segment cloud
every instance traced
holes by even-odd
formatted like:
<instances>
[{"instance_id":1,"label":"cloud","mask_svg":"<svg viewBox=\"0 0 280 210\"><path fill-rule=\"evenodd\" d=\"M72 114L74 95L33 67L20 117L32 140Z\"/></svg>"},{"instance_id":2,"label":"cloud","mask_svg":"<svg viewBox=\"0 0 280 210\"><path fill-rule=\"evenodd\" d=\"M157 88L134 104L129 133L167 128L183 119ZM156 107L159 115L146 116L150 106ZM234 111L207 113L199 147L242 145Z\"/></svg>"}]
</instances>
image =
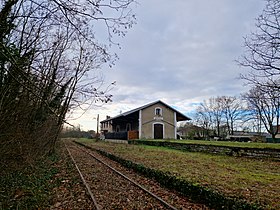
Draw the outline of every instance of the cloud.
<instances>
[{"instance_id":1,"label":"cloud","mask_svg":"<svg viewBox=\"0 0 280 210\"><path fill-rule=\"evenodd\" d=\"M113 103L104 105L105 109L93 109L91 113L102 113L102 117L106 116L105 112L109 115L116 115L120 110L125 111L159 99L177 107L181 111L186 114L192 112L198 103L213 96L224 95L237 95L244 91L243 82L236 79L242 71L234 61L242 54L243 37L254 30L255 19L261 12L264 7L264 0L213 0L209 1L199 0L175 0L171 2L166 0L152 0L150 1L141 1L136 10L138 23L121 42L122 49L118 51L120 59L112 69L103 71L105 79L108 83L117 80L117 85L112 91Z\"/></svg>"}]
</instances>

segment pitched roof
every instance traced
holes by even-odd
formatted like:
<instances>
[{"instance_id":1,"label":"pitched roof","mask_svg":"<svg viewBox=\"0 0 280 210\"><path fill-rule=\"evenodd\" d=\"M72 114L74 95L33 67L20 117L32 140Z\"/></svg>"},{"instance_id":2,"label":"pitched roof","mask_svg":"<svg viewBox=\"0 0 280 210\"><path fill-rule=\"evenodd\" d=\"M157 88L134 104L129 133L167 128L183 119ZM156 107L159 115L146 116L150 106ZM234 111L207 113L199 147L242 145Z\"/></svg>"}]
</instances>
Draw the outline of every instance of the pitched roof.
<instances>
[{"instance_id":1,"label":"pitched roof","mask_svg":"<svg viewBox=\"0 0 280 210\"><path fill-rule=\"evenodd\" d=\"M172 110L176 112L177 120L179 121L190 120L192 119L186 116L180 112L176 110L170 106L160 100L153 102L137 108L131 110L120 114L114 117L101 121L100 123L115 119L120 117L124 117L131 114L139 111L146 108L158 103L160 103Z\"/></svg>"}]
</instances>

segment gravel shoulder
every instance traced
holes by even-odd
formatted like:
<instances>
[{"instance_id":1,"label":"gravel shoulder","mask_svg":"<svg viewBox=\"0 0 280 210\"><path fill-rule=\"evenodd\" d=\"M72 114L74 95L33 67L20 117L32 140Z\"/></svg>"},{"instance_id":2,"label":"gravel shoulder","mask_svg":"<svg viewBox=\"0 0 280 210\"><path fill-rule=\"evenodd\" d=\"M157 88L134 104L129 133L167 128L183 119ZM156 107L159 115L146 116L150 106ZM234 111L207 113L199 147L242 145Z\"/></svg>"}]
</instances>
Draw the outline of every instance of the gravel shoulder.
<instances>
[{"instance_id":1,"label":"gravel shoulder","mask_svg":"<svg viewBox=\"0 0 280 210\"><path fill-rule=\"evenodd\" d=\"M60 160L56 163L55 168L56 166L59 172L55 176L54 181L59 183L57 187L53 188L52 193L52 206L50 206L50 209L94 209L94 206L78 173L67 151L64 143L60 142L58 146L58 152L60 156Z\"/></svg>"}]
</instances>

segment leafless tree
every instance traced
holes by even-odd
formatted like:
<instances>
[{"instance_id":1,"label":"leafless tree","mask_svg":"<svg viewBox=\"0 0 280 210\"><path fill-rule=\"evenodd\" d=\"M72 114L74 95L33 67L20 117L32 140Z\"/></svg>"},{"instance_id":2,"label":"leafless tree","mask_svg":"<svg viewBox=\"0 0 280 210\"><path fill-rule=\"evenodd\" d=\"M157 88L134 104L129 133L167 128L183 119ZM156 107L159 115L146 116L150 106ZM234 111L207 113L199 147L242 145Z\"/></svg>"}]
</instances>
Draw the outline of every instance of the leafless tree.
<instances>
[{"instance_id":1,"label":"leafless tree","mask_svg":"<svg viewBox=\"0 0 280 210\"><path fill-rule=\"evenodd\" d=\"M278 129L280 120L280 93L278 88L274 87L269 84L268 84L264 86L256 86L251 89L248 93L244 94L244 98L248 101L249 107L249 109L254 117L257 119L259 118L262 123L267 131L267 132L271 134L273 139L275 139L276 134L278 133Z\"/></svg>"},{"instance_id":2,"label":"leafless tree","mask_svg":"<svg viewBox=\"0 0 280 210\"><path fill-rule=\"evenodd\" d=\"M246 80L248 84L252 86L249 92L244 95L244 97L249 103L250 109L254 114L254 118L258 125L258 129L259 131L262 123L265 128L272 136L274 139L278 129L279 121L279 93L280 85L279 81L280 77L280 2L277 0L266 0L266 6L261 15L257 18L256 31L245 38L245 48L246 50L244 54L238 61L239 65L250 68L250 73L240 75L242 79Z\"/></svg>"},{"instance_id":3,"label":"leafless tree","mask_svg":"<svg viewBox=\"0 0 280 210\"><path fill-rule=\"evenodd\" d=\"M234 96L220 96L222 97L218 97L222 107L223 117L225 119L228 132L228 134L232 135L234 131L235 129L236 131L236 124L241 121L243 120L245 112L245 107L240 99Z\"/></svg>"},{"instance_id":4,"label":"leafless tree","mask_svg":"<svg viewBox=\"0 0 280 210\"><path fill-rule=\"evenodd\" d=\"M194 124L203 128L204 132L203 133L203 138L207 140L208 140L210 136L210 132L212 129L212 116L209 109L203 104L205 103L202 103L197 107L195 116L195 120Z\"/></svg>"},{"instance_id":5,"label":"leafless tree","mask_svg":"<svg viewBox=\"0 0 280 210\"><path fill-rule=\"evenodd\" d=\"M244 116L246 112L245 106L243 104L237 97L229 96L216 96L218 97L213 97L205 101L199 105L196 111L196 116L197 124L203 127L208 131L213 130L216 132L216 136L223 138L228 134L232 134L238 125L244 120Z\"/></svg>"},{"instance_id":6,"label":"leafless tree","mask_svg":"<svg viewBox=\"0 0 280 210\"><path fill-rule=\"evenodd\" d=\"M222 107L219 99L213 97L207 100L208 101L205 100L199 105L196 111L197 113L197 121L198 119L201 124L203 128L204 127L208 133L209 136L209 130L213 130L217 133L213 134L216 136L220 136L220 130L222 119Z\"/></svg>"},{"instance_id":7,"label":"leafless tree","mask_svg":"<svg viewBox=\"0 0 280 210\"><path fill-rule=\"evenodd\" d=\"M48 152L53 150L56 141L62 125L65 121L65 116L71 107L77 107L85 103L89 105L98 100L105 102L111 100L111 94L99 88L103 81L97 71L105 64L112 66L118 57L110 51L110 46L119 44L114 42L114 36L124 36L129 28L135 23L135 17L132 13L131 7L135 0L88 0L80 1L56 0L52 1L44 0L4 0L0 6L0 118L0 152L8 145L12 145L16 148L21 148L28 143L30 152L41 151ZM15 150L20 155L25 149Z\"/></svg>"},{"instance_id":8,"label":"leafless tree","mask_svg":"<svg viewBox=\"0 0 280 210\"><path fill-rule=\"evenodd\" d=\"M249 84L264 85L272 85L279 88L279 84L275 83L280 75L280 2L277 0L266 0L266 6L261 15L257 19L256 27L256 31L247 36L244 41L245 49L246 50L244 54L238 61L241 66L248 67L251 71L248 73L241 74L241 78L246 80Z\"/></svg>"}]
</instances>

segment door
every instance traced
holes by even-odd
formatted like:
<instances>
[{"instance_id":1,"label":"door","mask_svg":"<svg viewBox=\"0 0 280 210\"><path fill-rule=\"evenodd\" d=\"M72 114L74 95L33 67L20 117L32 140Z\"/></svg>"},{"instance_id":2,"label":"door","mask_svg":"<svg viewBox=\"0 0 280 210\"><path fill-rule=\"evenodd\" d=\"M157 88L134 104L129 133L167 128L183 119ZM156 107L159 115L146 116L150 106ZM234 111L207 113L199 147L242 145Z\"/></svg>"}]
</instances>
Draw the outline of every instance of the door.
<instances>
[{"instance_id":1,"label":"door","mask_svg":"<svg viewBox=\"0 0 280 210\"><path fill-rule=\"evenodd\" d=\"M154 124L154 139L163 139L163 125L161 124Z\"/></svg>"}]
</instances>

